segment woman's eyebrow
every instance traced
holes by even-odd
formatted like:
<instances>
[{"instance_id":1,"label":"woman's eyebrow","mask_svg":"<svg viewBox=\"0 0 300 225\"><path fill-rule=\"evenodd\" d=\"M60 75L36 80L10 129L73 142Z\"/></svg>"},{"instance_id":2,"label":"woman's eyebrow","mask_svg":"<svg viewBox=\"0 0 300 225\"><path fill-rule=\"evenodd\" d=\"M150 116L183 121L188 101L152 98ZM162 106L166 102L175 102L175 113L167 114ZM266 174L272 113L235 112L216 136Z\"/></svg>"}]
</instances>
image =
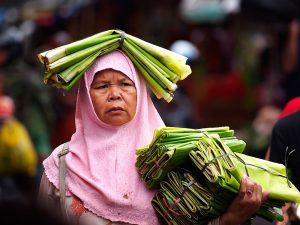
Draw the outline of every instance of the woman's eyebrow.
<instances>
[{"instance_id":1,"label":"woman's eyebrow","mask_svg":"<svg viewBox=\"0 0 300 225\"><path fill-rule=\"evenodd\" d=\"M127 81L134 82L129 78L121 78L119 81L122 82Z\"/></svg>"},{"instance_id":2,"label":"woman's eyebrow","mask_svg":"<svg viewBox=\"0 0 300 225\"><path fill-rule=\"evenodd\" d=\"M110 82L106 80L94 80L91 85L95 85L104 84L109 84Z\"/></svg>"}]
</instances>

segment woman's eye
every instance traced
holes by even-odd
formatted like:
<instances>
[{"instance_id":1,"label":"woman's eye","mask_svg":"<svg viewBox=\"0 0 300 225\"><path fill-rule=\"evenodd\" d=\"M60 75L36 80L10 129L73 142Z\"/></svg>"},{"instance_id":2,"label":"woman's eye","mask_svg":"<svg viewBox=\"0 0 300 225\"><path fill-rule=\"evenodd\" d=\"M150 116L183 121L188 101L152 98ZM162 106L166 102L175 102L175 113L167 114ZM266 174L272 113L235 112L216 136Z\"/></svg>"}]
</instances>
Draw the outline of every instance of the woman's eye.
<instances>
[{"instance_id":1,"label":"woman's eye","mask_svg":"<svg viewBox=\"0 0 300 225\"><path fill-rule=\"evenodd\" d=\"M123 82L122 81L121 86L126 87L132 86L132 84L128 82Z\"/></svg>"},{"instance_id":2,"label":"woman's eye","mask_svg":"<svg viewBox=\"0 0 300 225\"><path fill-rule=\"evenodd\" d=\"M108 88L108 84L103 84L101 85L100 85L96 88L100 89L104 89Z\"/></svg>"},{"instance_id":3,"label":"woman's eye","mask_svg":"<svg viewBox=\"0 0 300 225\"><path fill-rule=\"evenodd\" d=\"M100 85L95 85L95 87L93 88L98 89L107 89L108 88L108 84L98 84Z\"/></svg>"}]
</instances>

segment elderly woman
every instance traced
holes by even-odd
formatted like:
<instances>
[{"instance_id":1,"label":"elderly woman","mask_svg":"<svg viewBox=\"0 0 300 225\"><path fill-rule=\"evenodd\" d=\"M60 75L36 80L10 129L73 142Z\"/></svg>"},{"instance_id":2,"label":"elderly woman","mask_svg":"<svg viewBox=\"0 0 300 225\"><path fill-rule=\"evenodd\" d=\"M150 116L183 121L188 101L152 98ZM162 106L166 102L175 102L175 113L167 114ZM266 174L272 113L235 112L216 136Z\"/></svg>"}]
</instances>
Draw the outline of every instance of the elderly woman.
<instances>
[{"instance_id":1,"label":"elderly woman","mask_svg":"<svg viewBox=\"0 0 300 225\"><path fill-rule=\"evenodd\" d=\"M73 224L77 223L86 225L99 224L128 224L151 225L161 224L151 205L151 201L154 195L154 191L148 189L140 177L135 166L136 157L135 153L136 149L143 146L151 141L155 129L164 125L150 98L144 81L128 57L120 49L98 58L81 80L76 105L76 130L68 144L57 147L49 157L43 163L45 169L40 188L40 200L55 210L60 208L67 219ZM210 223L217 224L240 224L249 218L260 206L265 194L261 192L261 187L245 177L242 181L241 190L225 214ZM65 168L66 176L62 175Z\"/></svg>"}]
</instances>

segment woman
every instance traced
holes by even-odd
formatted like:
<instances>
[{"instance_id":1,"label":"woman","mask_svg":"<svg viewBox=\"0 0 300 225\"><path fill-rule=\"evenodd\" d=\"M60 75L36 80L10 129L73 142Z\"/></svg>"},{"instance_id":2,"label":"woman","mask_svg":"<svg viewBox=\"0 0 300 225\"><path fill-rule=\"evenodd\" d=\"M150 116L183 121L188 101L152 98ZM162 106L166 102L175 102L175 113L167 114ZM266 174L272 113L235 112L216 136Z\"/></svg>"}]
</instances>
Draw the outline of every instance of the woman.
<instances>
[{"instance_id":1,"label":"woman","mask_svg":"<svg viewBox=\"0 0 300 225\"><path fill-rule=\"evenodd\" d=\"M65 157L67 170L65 179L66 193L66 201L60 203L58 199L59 191L59 183L63 182L59 177L59 154L62 150L67 148L62 145L56 148L51 155L44 161L45 173L42 178L40 190L40 200L57 210L61 204L66 216L71 223L88 224L128 224L151 225L160 224L151 204L151 200L155 192L148 189L141 179L135 167L135 150L150 142L155 129L164 125L150 98L144 81L138 73L129 58L120 49L98 58L85 74L80 83L76 107L76 131L73 135L68 145L69 152ZM263 198L260 186L245 177L242 182L240 193L229 208L228 212L213 222L223 224L238 224L249 218L259 207ZM241 209L244 205L249 208Z\"/></svg>"}]
</instances>

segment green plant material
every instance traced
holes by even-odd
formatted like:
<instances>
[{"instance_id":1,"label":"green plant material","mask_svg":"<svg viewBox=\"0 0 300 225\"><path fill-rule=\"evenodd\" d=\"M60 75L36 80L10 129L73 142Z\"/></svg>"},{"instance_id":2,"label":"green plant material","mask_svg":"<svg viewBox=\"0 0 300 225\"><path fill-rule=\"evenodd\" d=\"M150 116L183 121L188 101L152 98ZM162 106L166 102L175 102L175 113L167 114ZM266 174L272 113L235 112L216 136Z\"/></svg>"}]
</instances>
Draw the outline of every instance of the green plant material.
<instances>
[{"instance_id":1,"label":"green plant material","mask_svg":"<svg viewBox=\"0 0 300 225\"><path fill-rule=\"evenodd\" d=\"M276 221L282 221L284 220L283 215L282 209L281 208L271 207L265 207L263 206L258 210L257 215L271 222Z\"/></svg>"},{"instance_id":2,"label":"green plant material","mask_svg":"<svg viewBox=\"0 0 300 225\"><path fill-rule=\"evenodd\" d=\"M215 127L211 128L193 129L189 128L171 127L165 127L156 129L153 136L151 143L149 144L149 148L153 148L154 147L156 143L170 142L174 143L174 141L178 141L178 143L186 143L188 139L189 140L193 141L195 140L199 140L199 137L203 137L207 134L205 133L213 135L219 134L223 134L223 138L222 136L221 139L229 142L230 141L232 146L235 141L237 142L234 147L234 148L238 148L238 146L241 152L244 149L246 145L244 141L240 140L233 136L235 132L232 132L228 126L226 127ZM139 155L148 150L148 149L143 148L142 147L143 151L141 149L137 149L136 154ZM175 138L172 141L170 135Z\"/></svg>"},{"instance_id":3,"label":"green plant material","mask_svg":"<svg viewBox=\"0 0 300 225\"><path fill-rule=\"evenodd\" d=\"M187 65L185 65L187 58L184 56L177 54L176 53L160 47L154 45L144 41L131 35L127 34L127 37L131 39L131 40L142 48L154 57L161 62L168 68L180 77L180 81L186 78L191 72L191 68Z\"/></svg>"},{"instance_id":4,"label":"green plant material","mask_svg":"<svg viewBox=\"0 0 300 225\"><path fill-rule=\"evenodd\" d=\"M298 202L300 193L293 184L288 181L286 177L286 169L284 165L248 156L239 152L243 151L245 146L245 142L236 138L233 131L228 127L195 129L172 127L163 127L155 130L152 141L146 146L137 150L137 156L136 166L149 188L156 188L160 183L160 188L158 193L154 198L152 202L154 208L166 219L168 224L201 224L223 213L239 190L240 186L240 182L244 174L248 174L251 178L262 186L263 190L269 192L270 196L261 206L256 215L271 221L282 221L283 217L280 208L287 202Z\"/></svg>"},{"instance_id":5,"label":"green plant material","mask_svg":"<svg viewBox=\"0 0 300 225\"><path fill-rule=\"evenodd\" d=\"M52 63L47 65L47 70L52 73L58 73L79 62L80 62L96 52L101 52L106 53L115 49L119 46L115 44L119 39L120 38L117 38L101 43L88 48L74 53L66 56ZM114 45L115 47L113 48L112 49L110 45Z\"/></svg>"},{"instance_id":6,"label":"green plant material","mask_svg":"<svg viewBox=\"0 0 300 225\"><path fill-rule=\"evenodd\" d=\"M59 59L64 57L68 55L84 49L87 48L91 47L102 42L110 39L120 35L110 36L114 31L113 30L109 30L107 31L101 32L99 33L75 42L68 44L62 46L54 49L43 52L38 54L38 57L41 63L45 65L50 64L58 60Z\"/></svg>"},{"instance_id":7,"label":"green plant material","mask_svg":"<svg viewBox=\"0 0 300 225\"><path fill-rule=\"evenodd\" d=\"M144 79L146 80L146 82L149 87L153 92L158 99L164 98L168 103L169 102L173 99L173 94L168 92L167 90L166 90L151 76L150 75L147 71L137 60L130 52L125 46L123 49L127 54L128 56L139 70L143 75Z\"/></svg>"},{"instance_id":8,"label":"green plant material","mask_svg":"<svg viewBox=\"0 0 300 225\"><path fill-rule=\"evenodd\" d=\"M131 40L127 40L129 41L124 43L124 47L126 47L137 59L140 63L142 65L144 65L145 70L148 70L149 74L151 74L153 78L157 80L163 87L168 89L170 91L175 91L177 87L177 85L170 80L168 79L168 75L165 73L161 73L165 71L162 71L158 70L154 62L153 62L148 58L140 52L139 52L137 48L134 48L130 41Z\"/></svg>"},{"instance_id":9,"label":"green plant material","mask_svg":"<svg viewBox=\"0 0 300 225\"><path fill-rule=\"evenodd\" d=\"M243 176L240 174L246 174L246 168L250 178L262 186L263 191L266 191L270 193L270 198L280 200L286 202L295 202L300 203L300 194L297 188L287 179L286 175L287 175L285 166L281 164L265 160L249 156L244 154L236 153L236 154L241 160L235 159L239 170L236 177Z\"/></svg>"},{"instance_id":10,"label":"green plant material","mask_svg":"<svg viewBox=\"0 0 300 225\"><path fill-rule=\"evenodd\" d=\"M162 98L169 102L173 99L173 93L177 87L177 81L185 78L191 73L191 69L186 63L187 58L178 54L154 45L141 40L126 33L121 47L120 43L122 36L122 31L118 30L108 30L69 44L38 54L39 61L45 66L46 72L44 76L44 83L59 88L63 88L68 90L73 86L95 61L97 57L113 51L118 48L122 49L130 58L138 69L149 87L158 98Z\"/></svg>"},{"instance_id":11,"label":"green plant material","mask_svg":"<svg viewBox=\"0 0 300 225\"><path fill-rule=\"evenodd\" d=\"M161 182L159 193L153 198L152 203L157 212L165 212L163 215L160 213L163 219L180 223L180 221L185 221L185 224L205 224L210 220L219 216L225 212L236 195L236 194L216 185L215 186L199 177L195 177L189 172L181 170L175 170L168 173L166 180ZM255 215L262 217L270 221L283 221L282 211L278 208L264 204L263 204ZM279 207L283 206L280 203ZM178 216L181 219L178 221Z\"/></svg>"},{"instance_id":12,"label":"green plant material","mask_svg":"<svg viewBox=\"0 0 300 225\"><path fill-rule=\"evenodd\" d=\"M300 202L300 194L296 187L290 182L288 180L286 176L286 168L284 165L253 157L240 153L234 153L227 145L223 143L221 139L214 136L212 136L203 143L202 138L198 143L198 150L190 153L191 158L196 167L213 183L217 183L227 189L236 192L239 190L239 182L242 178L244 174L248 174L252 179L261 185L264 191L270 192L270 198L286 202Z\"/></svg>"},{"instance_id":13,"label":"green plant material","mask_svg":"<svg viewBox=\"0 0 300 225\"><path fill-rule=\"evenodd\" d=\"M242 153L244 150L246 146L246 144L243 140L233 139L226 140L222 139L223 142L230 148L232 152Z\"/></svg>"},{"instance_id":14,"label":"green plant material","mask_svg":"<svg viewBox=\"0 0 300 225\"><path fill-rule=\"evenodd\" d=\"M57 84L55 85L61 85L61 87L65 89L67 88L63 86L66 85L75 78L76 80L76 77L81 77L80 74L82 75L87 69L95 60L99 53L97 52L87 57L79 63L77 63L65 70L58 74L53 74L51 78L50 79L46 77L45 78L44 82L47 84L47 82L53 82Z\"/></svg>"},{"instance_id":15,"label":"green plant material","mask_svg":"<svg viewBox=\"0 0 300 225\"><path fill-rule=\"evenodd\" d=\"M156 160L152 161L152 165L151 169L147 172L145 177L144 178L148 186L148 187L153 188L158 186L160 182L164 179L167 173L171 170L182 165L187 160L190 151L196 148L196 147L195 143L191 142L190 143L181 145L178 145L175 147L168 148L168 151L167 151L163 154Z\"/></svg>"},{"instance_id":16,"label":"green plant material","mask_svg":"<svg viewBox=\"0 0 300 225\"><path fill-rule=\"evenodd\" d=\"M152 205L154 208L163 219L168 225L180 225L189 224L189 221L184 217L177 213L173 210L176 213L171 212L168 209L168 204L172 204L172 198L171 200L168 196L161 192L157 192L155 198L152 199ZM173 216L174 213L177 216Z\"/></svg>"},{"instance_id":17,"label":"green plant material","mask_svg":"<svg viewBox=\"0 0 300 225\"><path fill-rule=\"evenodd\" d=\"M136 165L142 177L147 184L149 188L156 188L165 177L168 172L173 169L180 166L184 166L191 151L195 151L199 146L199 141L208 141L210 136L215 136L219 139L219 133L223 133L225 138L232 137L230 140L232 144L236 138L232 136L234 134L228 127L224 127L212 129L213 128L199 129L193 129L170 127L163 127L155 130L153 138L150 144L140 149L137 149L138 159L137 157ZM225 161L231 161L231 158L224 158ZM216 140L211 145L217 146ZM235 186L238 187L239 183L235 182ZM209 134L205 132L209 130ZM230 178L234 181L234 178ZM224 152L219 153L223 154ZM212 155L211 159L213 159Z\"/></svg>"},{"instance_id":18,"label":"green plant material","mask_svg":"<svg viewBox=\"0 0 300 225\"><path fill-rule=\"evenodd\" d=\"M175 73L170 70L163 64L158 60L146 51L145 51L137 45L132 41L129 39L128 38L129 43L135 48L139 50L142 54L140 55L144 55L145 59L147 59L151 62L149 63L153 63L153 67L154 65L158 71L166 77L170 79L172 82L176 83L179 79L179 78Z\"/></svg>"}]
</instances>

